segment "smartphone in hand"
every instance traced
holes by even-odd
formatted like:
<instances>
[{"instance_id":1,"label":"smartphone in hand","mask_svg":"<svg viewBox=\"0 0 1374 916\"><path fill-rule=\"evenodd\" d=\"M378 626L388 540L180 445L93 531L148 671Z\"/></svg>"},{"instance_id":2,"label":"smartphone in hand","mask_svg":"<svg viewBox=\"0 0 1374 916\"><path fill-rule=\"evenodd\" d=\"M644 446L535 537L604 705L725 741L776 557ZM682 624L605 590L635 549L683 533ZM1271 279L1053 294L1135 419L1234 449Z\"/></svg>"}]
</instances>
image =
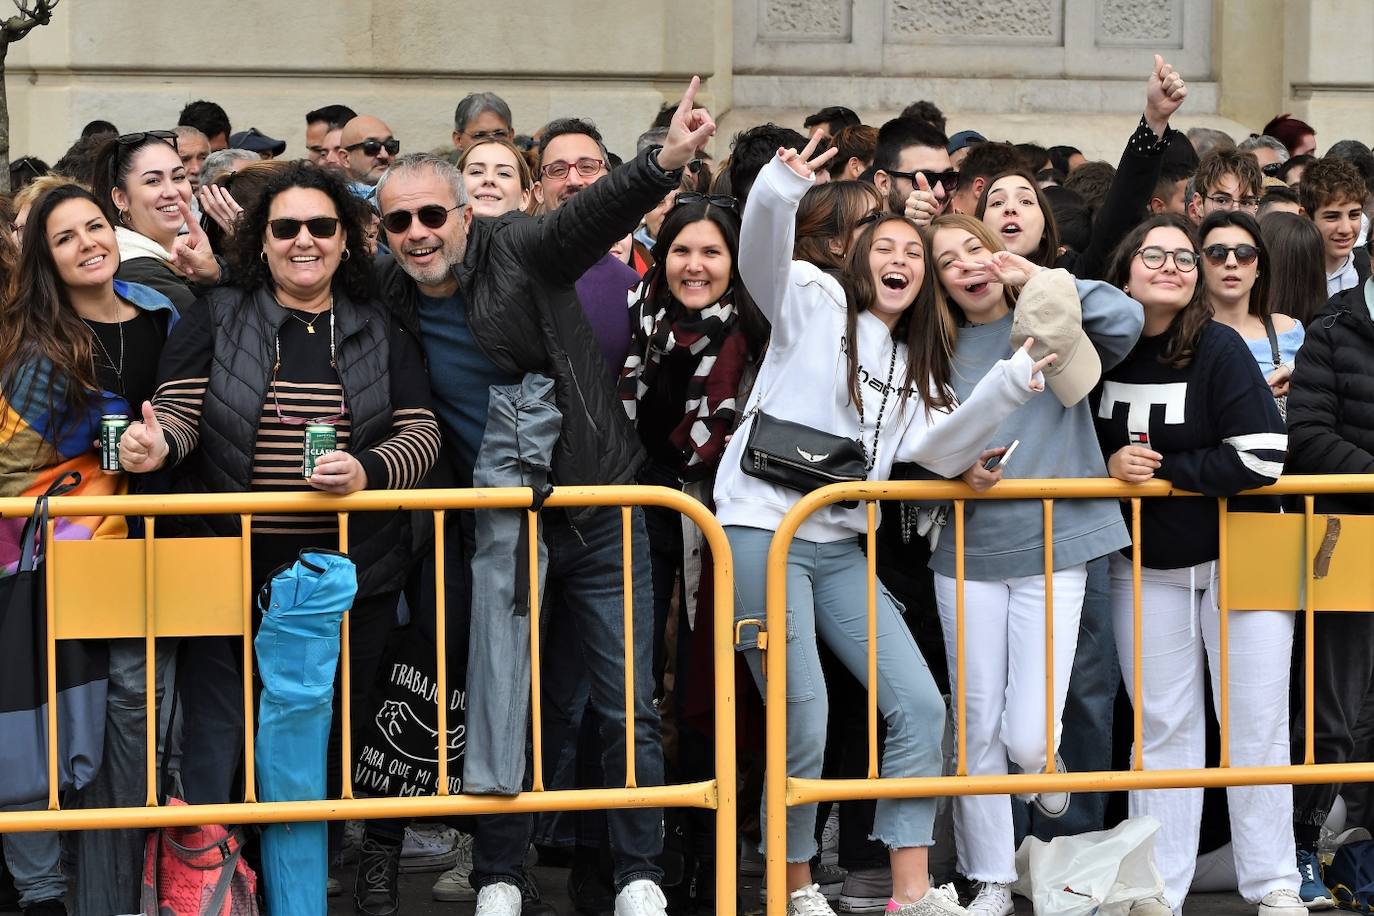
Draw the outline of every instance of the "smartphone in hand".
<instances>
[{"instance_id":1,"label":"smartphone in hand","mask_svg":"<svg viewBox=\"0 0 1374 916\"><path fill-rule=\"evenodd\" d=\"M1016 449L1019 445L1019 438L1010 444L1002 454L990 457L984 465L985 470L993 471L1004 467Z\"/></svg>"}]
</instances>

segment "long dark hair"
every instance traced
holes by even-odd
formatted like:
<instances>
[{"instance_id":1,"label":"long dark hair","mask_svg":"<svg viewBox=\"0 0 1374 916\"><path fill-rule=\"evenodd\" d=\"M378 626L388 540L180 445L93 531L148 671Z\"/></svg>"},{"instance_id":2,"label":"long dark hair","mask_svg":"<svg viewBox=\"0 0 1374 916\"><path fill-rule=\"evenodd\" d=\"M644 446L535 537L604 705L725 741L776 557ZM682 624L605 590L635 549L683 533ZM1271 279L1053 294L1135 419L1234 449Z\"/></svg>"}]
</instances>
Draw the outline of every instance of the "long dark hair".
<instances>
[{"instance_id":1,"label":"long dark hair","mask_svg":"<svg viewBox=\"0 0 1374 916\"><path fill-rule=\"evenodd\" d=\"M22 250L17 255L6 233L0 233L0 325L0 387L11 394L21 374L30 370L36 360L52 364L48 393L49 409L73 424L98 390L94 362L92 332L73 309L48 244L47 223L55 207L69 200L83 199L100 208L99 199L77 184L63 184L43 194L33 203L24 231ZM62 437L57 423L49 432L55 442ZM61 403L56 399L61 390Z\"/></svg>"},{"instance_id":2,"label":"long dark hair","mask_svg":"<svg viewBox=\"0 0 1374 916\"><path fill-rule=\"evenodd\" d=\"M1203 260L1199 253L1195 288L1192 298L1174 317L1167 331L1169 339L1158 360L1176 369L1186 368L1190 363L1202 331L1213 316L1213 310L1207 298L1202 273L1204 269ZM1128 234L1117 247L1105 279L1114 286L1124 290L1128 284L1132 262L1150 231L1156 228L1174 228L1184 233L1194 251L1200 251L1196 232L1187 218L1171 213L1163 213L1147 219Z\"/></svg>"},{"instance_id":3,"label":"long dark hair","mask_svg":"<svg viewBox=\"0 0 1374 916\"><path fill-rule=\"evenodd\" d=\"M994 185L1003 178L1014 176L1025 180L1033 191L1044 222L1044 227L1041 238L1036 248L1027 258L1031 262L1044 268L1053 268L1059 256L1060 240L1052 206L1044 194L1037 181L1029 172L1022 169L1003 171L986 183L976 205L975 214L978 219L983 219L987 206L988 197Z\"/></svg>"},{"instance_id":4,"label":"long dark hair","mask_svg":"<svg viewBox=\"0 0 1374 916\"><path fill-rule=\"evenodd\" d=\"M652 250L655 265L646 278L646 304L656 312L662 308L668 321L676 321L688 311L673 297L666 281L666 261L675 239L686 226L704 220L711 223L721 232L731 259L730 286L727 293L736 311L738 326L744 335L750 355L756 358L764 351L769 335L769 324L744 285L739 272L739 240L740 220L734 211L701 200L676 206L665 216Z\"/></svg>"},{"instance_id":5,"label":"long dark hair","mask_svg":"<svg viewBox=\"0 0 1374 916\"><path fill-rule=\"evenodd\" d=\"M1271 313L1270 277L1271 267L1267 245L1262 237L1260 226L1256 219L1248 213L1240 210L1231 211L1217 210L1209 214L1203 221L1198 232L1199 244L1205 248L1207 236L1218 228L1233 227L1241 229L1250 235L1258 252L1257 276L1250 293L1248 311L1268 324Z\"/></svg>"},{"instance_id":6,"label":"long dark hair","mask_svg":"<svg viewBox=\"0 0 1374 916\"><path fill-rule=\"evenodd\" d=\"M337 270L333 283L356 301L363 301L373 296L371 260L364 238L363 227L369 218L367 206L346 187L342 178L333 171L304 161L295 161L283 168L266 182L256 203L242 214L240 224L227 250L237 284L247 290L263 287L274 288L274 282L267 266L261 258L271 205L276 196L292 188L314 189L324 193L333 203L345 235L346 255Z\"/></svg>"},{"instance_id":7,"label":"long dark hair","mask_svg":"<svg viewBox=\"0 0 1374 916\"><path fill-rule=\"evenodd\" d=\"M950 382L953 347L953 322L940 296L928 239L915 222L903 216L889 214L866 227L849 250L841 276L841 283L846 294L846 354L848 370L848 387L851 401L857 403L860 397L859 386L857 331L858 316L872 307L877 294L869 262L869 254L876 236L883 226L893 222L902 223L916 230L924 254L921 286L914 301L899 318L892 330L894 344L904 340L908 349L908 368L901 390L903 400L911 389L917 392L928 413L937 409L947 409L954 403Z\"/></svg>"},{"instance_id":8,"label":"long dark hair","mask_svg":"<svg viewBox=\"0 0 1374 916\"><path fill-rule=\"evenodd\" d=\"M793 258L809 262L825 270L842 271L850 242L850 235L863 218L873 212L883 213L886 205L881 194L870 182L843 180L812 186L803 197L796 212ZM829 247L832 239L840 240L842 253L838 254Z\"/></svg>"},{"instance_id":9,"label":"long dark hair","mask_svg":"<svg viewBox=\"0 0 1374 916\"><path fill-rule=\"evenodd\" d=\"M127 179L136 157L140 151L155 144L164 144L176 151L176 146L167 139L146 135L136 143L122 142L119 138L112 137L105 141L95 153L93 168L92 190L94 200L114 227L121 225L120 212L113 202L113 190L118 189L127 193Z\"/></svg>"},{"instance_id":10,"label":"long dark hair","mask_svg":"<svg viewBox=\"0 0 1374 916\"><path fill-rule=\"evenodd\" d=\"M1274 211L1265 215L1259 222L1261 233L1269 253L1270 274L1268 299L1271 311L1289 315L1306 326L1314 320L1328 300L1324 265L1322 239L1312 220L1294 213Z\"/></svg>"}]
</instances>

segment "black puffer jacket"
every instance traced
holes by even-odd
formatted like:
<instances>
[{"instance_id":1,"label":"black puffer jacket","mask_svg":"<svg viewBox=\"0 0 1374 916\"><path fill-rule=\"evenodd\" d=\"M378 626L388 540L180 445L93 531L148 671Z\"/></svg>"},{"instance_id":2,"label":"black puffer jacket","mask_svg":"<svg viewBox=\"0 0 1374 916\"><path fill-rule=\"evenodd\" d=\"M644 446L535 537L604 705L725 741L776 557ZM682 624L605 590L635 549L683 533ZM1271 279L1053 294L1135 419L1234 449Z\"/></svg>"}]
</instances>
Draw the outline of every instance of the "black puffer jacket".
<instances>
[{"instance_id":1,"label":"black puffer jacket","mask_svg":"<svg viewBox=\"0 0 1374 916\"><path fill-rule=\"evenodd\" d=\"M1361 285L1335 295L1320 316L1307 328L1305 340L1297 354L1287 412L1289 448L1285 471L1297 474L1374 474L1374 328ZM1317 498L1317 512L1349 512L1374 515L1374 497L1341 495Z\"/></svg>"},{"instance_id":2,"label":"black puffer jacket","mask_svg":"<svg viewBox=\"0 0 1374 916\"><path fill-rule=\"evenodd\" d=\"M202 410L199 445L186 461L171 471L171 489L180 492L245 492L251 488L255 443L273 367L273 343L288 314L265 288L249 291L227 286L216 288L205 297L214 327L214 354ZM337 364L351 419L350 449L361 452L386 440L392 431L388 314L379 301L356 302L336 290L334 304L339 336ZM399 588L409 567L411 543L407 512L364 512L350 518L350 555L358 566L360 597ZM237 516L180 517L166 526L165 533L180 536L238 536L241 530Z\"/></svg>"},{"instance_id":3,"label":"black puffer jacket","mask_svg":"<svg viewBox=\"0 0 1374 916\"><path fill-rule=\"evenodd\" d=\"M664 173L648 158L658 152L653 147L580 192L554 212L534 218L516 211L497 218L474 218L463 263L455 268L470 327L478 345L495 366L510 372L543 372L555 379L557 404L565 419L553 463L553 482L563 485L633 484L645 454L607 374L604 360L575 292L574 282L634 227L677 183L678 173ZM405 325L417 328L417 286L389 257L379 264L383 296ZM429 366L430 374L446 372L443 366Z\"/></svg>"}]
</instances>

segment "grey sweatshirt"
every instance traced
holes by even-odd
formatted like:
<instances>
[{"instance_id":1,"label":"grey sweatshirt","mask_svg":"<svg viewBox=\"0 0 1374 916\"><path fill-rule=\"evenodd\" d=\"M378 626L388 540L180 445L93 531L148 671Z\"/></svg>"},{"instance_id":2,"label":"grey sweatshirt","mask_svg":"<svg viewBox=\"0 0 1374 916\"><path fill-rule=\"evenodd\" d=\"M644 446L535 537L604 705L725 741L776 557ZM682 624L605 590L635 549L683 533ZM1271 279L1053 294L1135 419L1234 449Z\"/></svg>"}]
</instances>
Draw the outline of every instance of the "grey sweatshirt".
<instances>
[{"instance_id":1,"label":"grey sweatshirt","mask_svg":"<svg viewBox=\"0 0 1374 916\"><path fill-rule=\"evenodd\" d=\"M987 447L1005 446L1018 439L1021 444L1006 466L1004 479L1107 477L1088 398L1067 409L1052 395L1034 399L1003 421ZM974 580L994 580L1044 574L1044 534L1042 508L1038 500L1011 501L970 501L965 503L965 576ZM1130 538L1115 500L1057 500L1054 507L1054 569L1073 567L1127 546ZM1104 373L1118 364L1131 351L1143 328L1143 307L1116 288L1102 282L1075 280L1082 306L1083 326L1101 358ZM1012 319L1010 314L995 323L959 328L953 370L953 388L962 401L987 371L1011 353L1010 334ZM950 577L955 575L954 532L947 529L930 561L931 570Z\"/></svg>"}]
</instances>

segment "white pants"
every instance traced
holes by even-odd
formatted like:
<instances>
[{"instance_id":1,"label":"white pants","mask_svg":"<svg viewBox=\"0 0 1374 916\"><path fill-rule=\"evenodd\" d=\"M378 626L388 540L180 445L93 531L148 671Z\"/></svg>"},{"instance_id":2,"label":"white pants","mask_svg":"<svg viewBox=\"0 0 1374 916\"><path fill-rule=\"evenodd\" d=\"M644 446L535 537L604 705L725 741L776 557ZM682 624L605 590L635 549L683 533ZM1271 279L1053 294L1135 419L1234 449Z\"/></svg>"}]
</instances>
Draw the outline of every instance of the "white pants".
<instances>
[{"instance_id":1,"label":"white pants","mask_svg":"<svg viewBox=\"0 0 1374 916\"><path fill-rule=\"evenodd\" d=\"M990 581L965 580L965 686L968 772L972 775L1008 773L1008 759L1025 772L1040 773L1046 766L1045 576L1030 576ZM1014 837L1010 797L1000 796L963 796L956 799L955 826L960 871L971 881L1010 883L1016 879ZM1087 576L1086 565L1056 571L1053 576L1055 749L1060 739L1060 723L1072 667ZM952 696L957 698L956 635L956 580L936 573L935 590L948 658Z\"/></svg>"},{"instance_id":2,"label":"white pants","mask_svg":"<svg viewBox=\"0 0 1374 916\"><path fill-rule=\"evenodd\" d=\"M1168 571L1142 568L1142 645L1143 765L1148 770L1199 768L1205 766L1204 649L1218 710L1220 705L1220 644L1216 562ZM1277 611L1242 611L1229 614L1230 762L1233 766L1283 766L1290 762L1288 702L1294 615ZM1273 889L1299 889L1292 824L1292 787L1286 785L1237 787L1227 789L1238 891L1253 904ZM1162 824L1154 845L1155 860L1165 883L1165 897L1176 910L1182 906L1195 871L1203 797L1202 788L1132 791L1129 796L1129 816L1151 815ZM1128 692L1133 684L1133 604L1130 560L1114 554L1110 564L1114 626L1123 676Z\"/></svg>"}]
</instances>

